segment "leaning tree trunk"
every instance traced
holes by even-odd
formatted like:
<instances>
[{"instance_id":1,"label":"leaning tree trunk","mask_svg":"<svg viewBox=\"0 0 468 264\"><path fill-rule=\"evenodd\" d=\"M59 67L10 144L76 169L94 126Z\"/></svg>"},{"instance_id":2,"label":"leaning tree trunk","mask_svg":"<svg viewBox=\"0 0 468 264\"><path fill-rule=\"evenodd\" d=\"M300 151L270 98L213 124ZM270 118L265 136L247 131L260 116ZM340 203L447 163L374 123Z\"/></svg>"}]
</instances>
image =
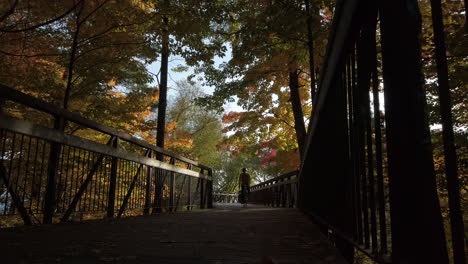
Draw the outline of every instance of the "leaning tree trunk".
<instances>
[{"instance_id":1,"label":"leaning tree trunk","mask_svg":"<svg viewBox=\"0 0 468 264\"><path fill-rule=\"evenodd\" d=\"M302 159L304 152L304 148L306 137L306 132L303 113L302 109L300 96L299 91L299 75L297 71L294 71L289 73L289 79L290 95L291 95L290 99L292 106L295 123L294 127L296 132L297 141L299 148L301 159Z\"/></svg>"}]
</instances>

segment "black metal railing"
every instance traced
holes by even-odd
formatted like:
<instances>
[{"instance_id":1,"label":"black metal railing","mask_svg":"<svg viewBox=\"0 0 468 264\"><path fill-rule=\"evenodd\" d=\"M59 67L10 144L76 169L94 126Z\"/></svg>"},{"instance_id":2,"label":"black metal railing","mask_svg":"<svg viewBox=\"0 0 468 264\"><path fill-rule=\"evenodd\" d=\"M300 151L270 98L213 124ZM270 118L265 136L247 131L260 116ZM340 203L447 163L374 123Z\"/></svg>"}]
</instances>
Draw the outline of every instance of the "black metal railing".
<instances>
[{"instance_id":1,"label":"black metal railing","mask_svg":"<svg viewBox=\"0 0 468 264\"><path fill-rule=\"evenodd\" d=\"M437 193L430 134L425 107L424 81L422 77L419 35L421 31L420 17L417 0L384 0L380 1L360 0L337 1L332 32L330 36L318 87L318 97L313 100L313 110L305 152L299 176L298 207L320 224L346 259L352 264L356 249L380 263L448 263L447 245ZM459 188L456 177L447 174L447 180L453 184L448 191L451 198L450 215L452 222L452 245L455 263L464 263L463 221L460 210ZM446 159L455 157L445 155Z\"/></svg>"},{"instance_id":2,"label":"black metal railing","mask_svg":"<svg viewBox=\"0 0 468 264\"><path fill-rule=\"evenodd\" d=\"M253 186L250 188L249 203L267 205L265 206L284 207L294 207L297 200L297 179L298 171L292 171Z\"/></svg>"},{"instance_id":3,"label":"black metal railing","mask_svg":"<svg viewBox=\"0 0 468 264\"><path fill-rule=\"evenodd\" d=\"M206 208L212 207L212 169L205 166L147 143L130 135L102 125L73 113L44 102L8 87L0 85L0 97L3 101L4 113L0 115L0 221L6 226L6 221L21 217L25 224L48 223L93 217L119 217L129 214L147 214L165 211L175 211L182 208L189 210L195 207ZM55 124L53 129L6 115L10 105L26 107L54 116ZM107 145L68 133L60 123L70 125L78 125L83 130L94 133L99 132L100 137L107 141Z\"/></svg>"},{"instance_id":4,"label":"black metal railing","mask_svg":"<svg viewBox=\"0 0 468 264\"><path fill-rule=\"evenodd\" d=\"M214 194L213 192L213 203L238 203L238 194L232 193L219 193L215 192Z\"/></svg>"}]
</instances>

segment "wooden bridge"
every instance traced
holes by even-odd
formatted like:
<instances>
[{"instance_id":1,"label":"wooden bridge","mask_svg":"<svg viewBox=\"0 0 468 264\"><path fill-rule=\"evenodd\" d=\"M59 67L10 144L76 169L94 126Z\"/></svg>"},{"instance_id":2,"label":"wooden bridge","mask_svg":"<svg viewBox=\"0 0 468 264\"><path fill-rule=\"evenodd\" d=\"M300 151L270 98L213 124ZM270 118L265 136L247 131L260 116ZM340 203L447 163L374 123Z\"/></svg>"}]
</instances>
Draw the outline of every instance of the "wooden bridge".
<instances>
[{"instance_id":1,"label":"wooden bridge","mask_svg":"<svg viewBox=\"0 0 468 264\"><path fill-rule=\"evenodd\" d=\"M22 231L0 231L1 257L7 259L7 263L69 263L229 263L235 264L244 263L347 263L316 226L305 216L295 209L273 208L251 205L246 209L237 204L215 204L215 208L210 210L199 210L191 212L181 212L143 217L130 217L112 220L90 221L73 224L65 224L19 229Z\"/></svg>"},{"instance_id":2,"label":"wooden bridge","mask_svg":"<svg viewBox=\"0 0 468 264\"><path fill-rule=\"evenodd\" d=\"M26 226L0 230L0 258L8 263L155 263L353 263L357 251L378 263L449 263L449 258L437 193L421 76L418 12L416 0L383 0L378 2L367 0L337 1L333 29L321 73L306 145L300 170L277 177L252 187L249 206L246 210L225 202L236 200L235 195L213 193L213 172L211 168L152 145L132 136L36 99L6 86L0 86L0 105L20 113L29 109L50 115L50 119L38 123L32 116L21 119L3 113L0 118L0 221L18 224L21 220ZM452 252L454 264L465 263L464 230L454 152L449 90L443 84L447 81L442 42L437 42L437 61L446 154ZM70 132L73 127L101 135L102 142L96 142ZM385 117L380 116L379 94L383 86ZM377 48L377 40L381 41L381 50ZM379 40L375 35L380 25ZM101 220L81 221L90 218Z\"/></svg>"}]
</instances>

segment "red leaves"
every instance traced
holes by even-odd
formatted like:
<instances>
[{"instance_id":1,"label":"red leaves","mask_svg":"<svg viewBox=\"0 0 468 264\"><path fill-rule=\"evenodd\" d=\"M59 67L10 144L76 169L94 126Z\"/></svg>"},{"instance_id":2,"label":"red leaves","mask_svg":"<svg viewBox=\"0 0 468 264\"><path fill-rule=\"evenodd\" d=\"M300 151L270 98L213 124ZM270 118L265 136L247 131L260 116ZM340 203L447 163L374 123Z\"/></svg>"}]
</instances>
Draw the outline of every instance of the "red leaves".
<instances>
[{"instance_id":1,"label":"red leaves","mask_svg":"<svg viewBox=\"0 0 468 264\"><path fill-rule=\"evenodd\" d=\"M277 151L275 150L271 150L271 152L263 158L263 159L260 165L262 169L263 168L264 168L266 163L268 163L272 158L276 157ZM273 162L270 163L273 165ZM276 165L276 162L275 163Z\"/></svg>"}]
</instances>

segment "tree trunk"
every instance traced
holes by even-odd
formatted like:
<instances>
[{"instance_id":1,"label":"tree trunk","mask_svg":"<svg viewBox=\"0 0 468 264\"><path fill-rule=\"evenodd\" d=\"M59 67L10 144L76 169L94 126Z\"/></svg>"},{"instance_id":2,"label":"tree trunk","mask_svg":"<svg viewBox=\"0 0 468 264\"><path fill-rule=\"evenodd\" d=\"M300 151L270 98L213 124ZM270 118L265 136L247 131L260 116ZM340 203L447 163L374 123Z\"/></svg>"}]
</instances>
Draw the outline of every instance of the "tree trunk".
<instances>
[{"instance_id":1,"label":"tree trunk","mask_svg":"<svg viewBox=\"0 0 468 264\"><path fill-rule=\"evenodd\" d=\"M310 0L304 0L307 16L307 33L308 41L307 43L309 55L309 59L310 77L311 81L310 85L312 104L313 107L313 100L315 100L316 94L315 85L316 87L315 80L315 69L314 54L313 52L314 48L313 37L313 33L312 28L313 30L312 21L312 14L310 8Z\"/></svg>"},{"instance_id":2,"label":"tree trunk","mask_svg":"<svg viewBox=\"0 0 468 264\"><path fill-rule=\"evenodd\" d=\"M297 71L289 72L289 77L290 95L291 95L290 99L292 106L295 123L295 130L301 158L302 159L304 152L304 148L306 137L306 132L303 113L302 109L300 96L299 91L299 79L298 81L299 76Z\"/></svg>"},{"instance_id":3,"label":"tree trunk","mask_svg":"<svg viewBox=\"0 0 468 264\"><path fill-rule=\"evenodd\" d=\"M71 49L69 62L68 69L67 84L64 97L63 106L64 109L68 109L70 96L71 92L73 76L74 67L75 65L76 55L78 48L78 38L80 33L82 21L80 21L81 14L83 10L84 6L84 2L83 1L76 15L75 22L76 20L76 28L74 33L73 34L73 40Z\"/></svg>"},{"instance_id":4,"label":"tree trunk","mask_svg":"<svg viewBox=\"0 0 468 264\"><path fill-rule=\"evenodd\" d=\"M157 146L164 148L165 142L165 125L167 102L167 88L168 68L169 48L168 17L164 15L163 20L162 44L161 57L161 74L159 90L158 116L157 123L157 129L156 142ZM164 187L165 175L161 169L156 169L155 176L155 193L154 206L152 214L161 213L162 209L163 195L162 195ZM158 152L155 157L162 162L164 160L164 156ZM167 0L163 2L166 8L168 7L169 1Z\"/></svg>"},{"instance_id":5,"label":"tree trunk","mask_svg":"<svg viewBox=\"0 0 468 264\"><path fill-rule=\"evenodd\" d=\"M164 148L165 138L165 125L167 102L167 87L168 69L169 47L169 39L167 27L168 25L168 18L164 16L163 21L163 26L165 27L163 31L162 41L161 62L161 74L159 92L158 114L157 127L157 146ZM160 154L157 159L161 160Z\"/></svg>"}]
</instances>

